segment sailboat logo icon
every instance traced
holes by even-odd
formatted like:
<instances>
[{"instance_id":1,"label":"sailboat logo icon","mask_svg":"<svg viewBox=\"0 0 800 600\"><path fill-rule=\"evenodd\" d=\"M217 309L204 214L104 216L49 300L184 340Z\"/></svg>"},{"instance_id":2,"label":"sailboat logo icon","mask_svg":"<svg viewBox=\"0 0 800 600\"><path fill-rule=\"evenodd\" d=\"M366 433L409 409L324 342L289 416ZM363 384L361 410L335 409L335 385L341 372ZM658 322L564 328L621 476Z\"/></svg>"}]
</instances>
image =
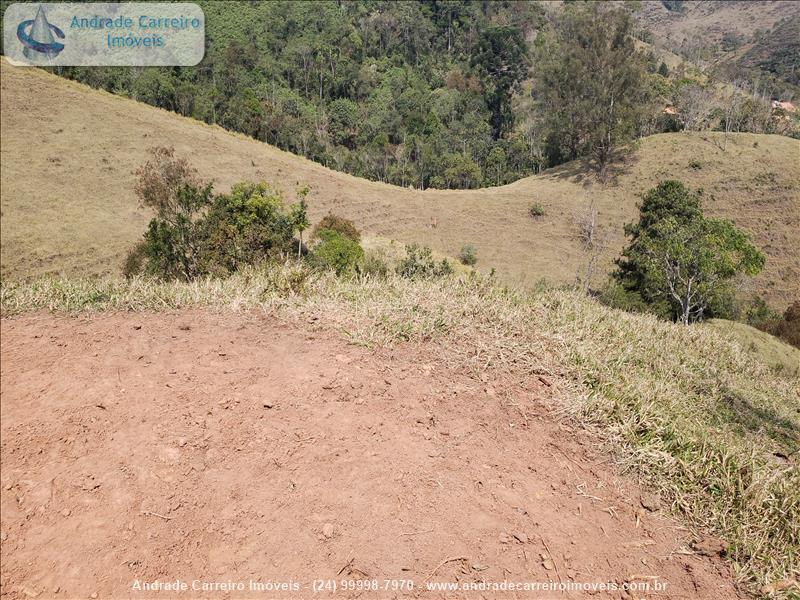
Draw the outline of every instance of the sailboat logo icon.
<instances>
[{"instance_id":1,"label":"sailboat logo icon","mask_svg":"<svg viewBox=\"0 0 800 600\"><path fill-rule=\"evenodd\" d=\"M50 24L47 20L43 6L40 5L34 20L23 20L17 27L17 37L24 47L23 54L30 60L44 59L48 61L58 55L64 48L64 44L56 41L54 35L61 39L65 38L64 32L54 25Z\"/></svg>"}]
</instances>

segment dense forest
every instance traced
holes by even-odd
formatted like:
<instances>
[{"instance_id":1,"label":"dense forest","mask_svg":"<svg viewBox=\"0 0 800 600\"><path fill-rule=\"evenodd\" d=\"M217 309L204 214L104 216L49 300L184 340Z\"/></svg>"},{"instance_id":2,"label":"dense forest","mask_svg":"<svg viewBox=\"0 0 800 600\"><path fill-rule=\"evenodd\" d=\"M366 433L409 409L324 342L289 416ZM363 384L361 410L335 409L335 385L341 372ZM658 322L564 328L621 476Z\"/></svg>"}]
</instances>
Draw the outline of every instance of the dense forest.
<instances>
[{"instance_id":1,"label":"dense forest","mask_svg":"<svg viewBox=\"0 0 800 600\"><path fill-rule=\"evenodd\" d=\"M643 34L633 20L636 3L615 4L570 2L560 6L523 1L476 1L430 0L422 2L346 1L324 2L238 2L234 11L228 2L199 2L206 14L206 54L197 67L146 68L126 67L60 67L59 75L254 137L335 169L370 179L419 188L470 188L503 184L581 156L603 171L620 143L651 133L696 128L765 131L771 126L769 105L764 98L749 98L745 87L736 101L714 107L712 86L702 74L670 71L653 50L640 47ZM663 113L666 105L677 105L678 116Z\"/></svg>"},{"instance_id":2,"label":"dense forest","mask_svg":"<svg viewBox=\"0 0 800 600\"><path fill-rule=\"evenodd\" d=\"M542 162L530 133L517 125L510 101L529 72L528 40L545 21L541 8L532 2L240 2L234 11L226 2L199 2L206 14L207 49L203 63L193 68L64 68L62 74L97 87L243 133L337 169L367 178L418 187L474 187L504 183L534 172Z\"/></svg>"}]
</instances>

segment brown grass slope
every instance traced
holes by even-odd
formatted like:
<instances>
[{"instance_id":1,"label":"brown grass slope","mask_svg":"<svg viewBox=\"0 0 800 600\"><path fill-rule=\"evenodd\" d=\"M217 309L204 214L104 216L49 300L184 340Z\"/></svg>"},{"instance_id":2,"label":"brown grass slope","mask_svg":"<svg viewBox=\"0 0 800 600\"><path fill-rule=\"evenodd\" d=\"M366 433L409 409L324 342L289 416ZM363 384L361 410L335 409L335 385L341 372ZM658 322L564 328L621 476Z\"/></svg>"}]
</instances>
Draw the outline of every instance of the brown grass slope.
<instances>
[{"instance_id":1,"label":"brown grass slope","mask_svg":"<svg viewBox=\"0 0 800 600\"><path fill-rule=\"evenodd\" d=\"M642 10L637 13L639 19L653 34L658 44L671 49L678 49L693 38L701 38L707 46L718 45L726 32L736 33L749 40L756 31L766 31L772 29L781 19L800 15L800 4L792 0L777 0L775 1L718 1L684 2L684 9L682 13L670 11L659 1L642 2Z\"/></svg>"},{"instance_id":2,"label":"brown grass slope","mask_svg":"<svg viewBox=\"0 0 800 600\"><path fill-rule=\"evenodd\" d=\"M751 233L768 257L767 267L755 284L775 307L782 308L800 292L800 142L783 137L742 134L731 137L724 151L719 134L668 134L644 139L632 157L608 186L594 182L578 162L503 187L468 191L419 191L371 182L334 171L251 139L68 81L39 70L15 68L2 63L1 159L2 211L2 275L9 280L43 274L117 274L126 251L144 230L149 216L138 207L133 191L133 170L146 159L148 147L172 144L223 192L239 179L266 180L281 187L290 199L297 182L310 184L312 220L331 210L352 219L367 233L404 242L417 241L454 256L465 243L477 245L480 269L495 267L507 282L530 284L543 277L556 282L572 282L587 262L577 235L576 217L584 212L591 198L598 204L600 221L610 240L600 271L608 268L624 242L622 225L636 216L637 194L670 177L703 190L709 212L729 217ZM526 213L533 200L542 204L548 215L534 222ZM699 161L701 169L690 168L689 161Z\"/></svg>"}]
</instances>

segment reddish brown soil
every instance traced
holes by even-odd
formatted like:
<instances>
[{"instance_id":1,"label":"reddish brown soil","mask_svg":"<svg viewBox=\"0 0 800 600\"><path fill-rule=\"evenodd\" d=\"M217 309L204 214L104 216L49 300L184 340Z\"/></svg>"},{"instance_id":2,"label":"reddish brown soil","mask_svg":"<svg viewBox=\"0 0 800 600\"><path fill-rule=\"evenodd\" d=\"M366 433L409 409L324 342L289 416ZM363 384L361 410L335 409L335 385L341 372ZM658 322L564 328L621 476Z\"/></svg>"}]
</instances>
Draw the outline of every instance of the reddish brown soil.
<instances>
[{"instance_id":1,"label":"reddish brown soil","mask_svg":"<svg viewBox=\"0 0 800 600\"><path fill-rule=\"evenodd\" d=\"M376 352L348 345L329 333L283 324L263 315L198 312L174 314L112 314L77 318L36 315L2 320L2 596L10 598L378 597L561 598L736 598L729 569L721 560L688 553L689 533L668 518L642 508L642 490L618 475L587 433L573 430L548 416L559 392L538 381L522 385L507 379L481 381L446 369L436 359L436 348L408 345ZM445 592L424 590L426 577L431 582L504 581L663 582L666 592ZM295 582L301 587L294 592L139 592L131 588L138 581ZM413 580L413 591L312 593L314 579Z\"/></svg>"}]
</instances>

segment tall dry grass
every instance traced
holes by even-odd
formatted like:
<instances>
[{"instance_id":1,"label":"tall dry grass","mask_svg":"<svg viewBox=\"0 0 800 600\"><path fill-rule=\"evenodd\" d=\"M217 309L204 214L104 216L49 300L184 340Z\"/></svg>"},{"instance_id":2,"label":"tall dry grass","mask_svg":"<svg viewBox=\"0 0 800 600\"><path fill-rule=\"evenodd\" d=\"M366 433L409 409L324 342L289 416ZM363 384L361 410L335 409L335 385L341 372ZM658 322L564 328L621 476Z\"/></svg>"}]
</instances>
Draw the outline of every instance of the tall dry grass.
<instances>
[{"instance_id":1,"label":"tall dry grass","mask_svg":"<svg viewBox=\"0 0 800 600\"><path fill-rule=\"evenodd\" d=\"M191 283L168 283L137 279L128 282L55 279L3 284L0 290L1 309L6 316L33 310L68 312L111 310L152 311L202 306L236 310L266 310L305 321L311 314L355 343L371 346L408 342L435 342L444 360L489 378L500 371L524 378L542 374L557 378L564 393L562 413L596 429L614 451L623 467L638 475L692 525L710 530L724 539L739 578L751 591L767 594L767 584L800 576L800 470L797 465L800 448L800 377L774 371L751 352L712 328L682 326L606 308L577 292L549 289L529 294L509 289L477 275L414 281L401 278L339 280L290 264L261 270L247 270L225 280L201 280ZM789 598L793 591L778 592Z\"/></svg>"}]
</instances>

